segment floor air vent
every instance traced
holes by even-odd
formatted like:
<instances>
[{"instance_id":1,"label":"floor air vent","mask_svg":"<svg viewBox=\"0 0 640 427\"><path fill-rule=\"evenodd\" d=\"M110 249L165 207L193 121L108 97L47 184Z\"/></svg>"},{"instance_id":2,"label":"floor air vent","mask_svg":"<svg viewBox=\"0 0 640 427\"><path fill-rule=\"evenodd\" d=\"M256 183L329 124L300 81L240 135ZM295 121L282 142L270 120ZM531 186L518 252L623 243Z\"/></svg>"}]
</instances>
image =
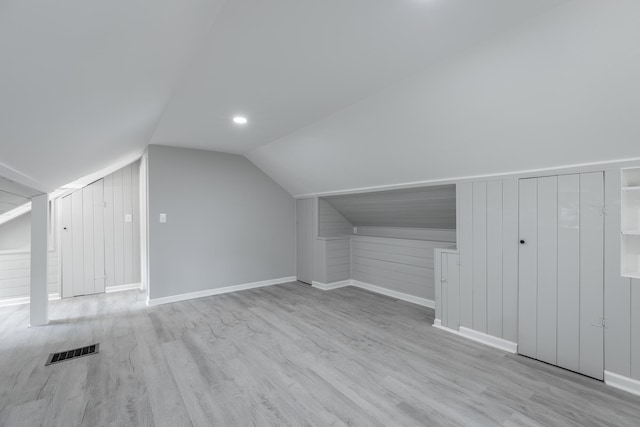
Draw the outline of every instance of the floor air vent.
<instances>
[{"instance_id":1,"label":"floor air vent","mask_svg":"<svg viewBox=\"0 0 640 427\"><path fill-rule=\"evenodd\" d=\"M77 358L99 353L99 343L95 344L84 347L66 351L55 353L50 354L45 365L46 366Z\"/></svg>"}]
</instances>

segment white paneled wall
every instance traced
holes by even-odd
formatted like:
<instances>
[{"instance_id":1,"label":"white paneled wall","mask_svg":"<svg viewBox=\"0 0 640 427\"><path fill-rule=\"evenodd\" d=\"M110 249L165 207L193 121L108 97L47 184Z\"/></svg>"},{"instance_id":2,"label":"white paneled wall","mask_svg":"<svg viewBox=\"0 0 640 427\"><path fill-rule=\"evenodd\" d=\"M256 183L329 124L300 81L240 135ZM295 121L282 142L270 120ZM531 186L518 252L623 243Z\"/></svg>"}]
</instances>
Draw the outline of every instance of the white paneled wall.
<instances>
[{"instance_id":1,"label":"white paneled wall","mask_svg":"<svg viewBox=\"0 0 640 427\"><path fill-rule=\"evenodd\" d=\"M11 300L25 299L27 302L30 292L30 254L29 250L9 250L5 251L0 251L0 305L5 304ZM59 296L58 271L58 253L50 250L48 260L48 289L51 296Z\"/></svg>"},{"instance_id":2,"label":"white paneled wall","mask_svg":"<svg viewBox=\"0 0 640 427\"><path fill-rule=\"evenodd\" d=\"M467 328L511 341L517 342L518 276L517 264L518 254L518 179L501 180L463 183L458 185L457 195L460 212L459 237L460 267L460 325Z\"/></svg>"},{"instance_id":3,"label":"white paneled wall","mask_svg":"<svg viewBox=\"0 0 640 427\"><path fill-rule=\"evenodd\" d=\"M635 379L640 381L640 279L633 279L621 276L620 271L620 240L621 220L620 203L621 199L620 190L621 177L619 169L605 171L605 204L607 212L605 216L605 246L604 251L605 299L605 316L607 324L605 331L605 370L617 374Z\"/></svg>"},{"instance_id":4,"label":"white paneled wall","mask_svg":"<svg viewBox=\"0 0 640 427\"><path fill-rule=\"evenodd\" d=\"M455 245L444 242L425 241L405 239L384 238L364 236L352 236L351 245L352 279L405 294L431 300L435 299L434 278L434 248L440 248L455 247Z\"/></svg>"},{"instance_id":5,"label":"white paneled wall","mask_svg":"<svg viewBox=\"0 0 640 427\"><path fill-rule=\"evenodd\" d=\"M351 259L350 248L351 244L349 235L341 237L336 237L318 238L316 242L314 262L315 266L315 271L313 281L325 284L339 282L351 279Z\"/></svg>"},{"instance_id":6,"label":"white paneled wall","mask_svg":"<svg viewBox=\"0 0 640 427\"><path fill-rule=\"evenodd\" d=\"M60 206L62 245L61 251L63 268L62 281L62 293L64 297L101 292L121 286L140 283L140 209L139 186L139 162L135 162L82 189L76 191L62 199Z\"/></svg>"}]
</instances>

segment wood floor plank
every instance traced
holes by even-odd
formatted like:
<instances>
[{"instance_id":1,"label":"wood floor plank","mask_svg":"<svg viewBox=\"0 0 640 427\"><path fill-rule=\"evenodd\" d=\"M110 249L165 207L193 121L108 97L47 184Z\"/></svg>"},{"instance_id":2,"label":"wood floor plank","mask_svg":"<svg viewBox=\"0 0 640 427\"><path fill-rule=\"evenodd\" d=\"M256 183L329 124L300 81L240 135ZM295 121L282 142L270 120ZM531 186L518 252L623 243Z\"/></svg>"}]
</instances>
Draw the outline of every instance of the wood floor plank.
<instances>
[{"instance_id":1,"label":"wood floor plank","mask_svg":"<svg viewBox=\"0 0 640 427\"><path fill-rule=\"evenodd\" d=\"M433 310L351 287L326 292L298 283L292 283L146 308L144 294L134 291L66 299L50 303L51 325L35 328L28 328L28 306L0 307L0 425L5 426L128 426L244 426L248 425L273 426L456 426L460 425L551 426L606 425L635 426L640 418L640 398L605 386L601 382L524 357L511 355L431 327L434 316ZM47 354L95 343L100 342L100 354L45 367Z\"/></svg>"}]
</instances>

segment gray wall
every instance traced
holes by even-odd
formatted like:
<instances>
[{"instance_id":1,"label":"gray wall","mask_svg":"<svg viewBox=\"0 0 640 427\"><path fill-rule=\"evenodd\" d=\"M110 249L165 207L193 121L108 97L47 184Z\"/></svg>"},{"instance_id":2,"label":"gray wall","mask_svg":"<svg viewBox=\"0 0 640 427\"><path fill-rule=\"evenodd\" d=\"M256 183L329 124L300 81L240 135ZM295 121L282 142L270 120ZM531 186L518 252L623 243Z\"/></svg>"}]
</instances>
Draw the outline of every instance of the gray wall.
<instances>
[{"instance_id":1,"label":"gray wall","mask_svg":"<svg viewBox=\"0 0 640 427\"><path fill-rule=\"evenodd\" d=\"M1 225L0 226L0 250L26 249L30 248L31 222L31 214L28 212Z\"/></svg>"},{"instance_id":2,"label":"gray wall","mask_svg":"<svg viewBox=\"0 0 640 427\"><path fill-rule=\"evenodd\" d=\"M295 205L293 197L244 157L225 153L151 145L148 149L148 170L150 294L151 299L260 281L295 276ZM159 213L167 213L167 224L159 223Z\"/></svg>"}]
</instances>

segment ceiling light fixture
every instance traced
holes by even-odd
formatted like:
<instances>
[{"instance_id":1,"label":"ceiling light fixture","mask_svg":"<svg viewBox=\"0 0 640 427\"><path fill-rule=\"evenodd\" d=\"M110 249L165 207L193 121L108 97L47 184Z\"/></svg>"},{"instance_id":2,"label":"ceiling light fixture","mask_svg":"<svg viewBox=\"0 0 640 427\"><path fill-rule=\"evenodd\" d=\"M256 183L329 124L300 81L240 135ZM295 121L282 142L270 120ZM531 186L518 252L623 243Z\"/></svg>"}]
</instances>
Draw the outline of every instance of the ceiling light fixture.
<instances>
[{"instance_id":1,"label":"ceiling light fixture","mask_svg":"<svg viewBox=\"0 0 640 427\"><path fill-rule=\"evenodd\" d=\"M233 118L233 122L236 124L242 125L247 124L248 121L246 117L240 116L234 116Z\"/></svg>"}]
</instances>

